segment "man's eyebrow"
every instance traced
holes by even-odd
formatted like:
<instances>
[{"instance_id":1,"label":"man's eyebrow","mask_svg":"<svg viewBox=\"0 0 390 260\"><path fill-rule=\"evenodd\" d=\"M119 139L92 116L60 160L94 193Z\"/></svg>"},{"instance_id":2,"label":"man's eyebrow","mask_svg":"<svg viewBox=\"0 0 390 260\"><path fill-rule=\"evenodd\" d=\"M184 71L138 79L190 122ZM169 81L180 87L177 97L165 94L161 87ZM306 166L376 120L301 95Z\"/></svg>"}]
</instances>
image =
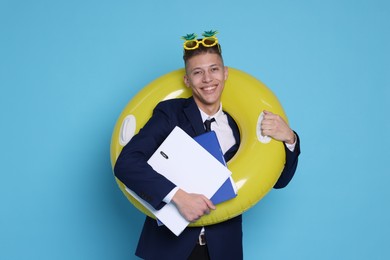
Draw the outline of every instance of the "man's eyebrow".
<instances>
[{"instance_id":1,"label":"man's eyebrow","mask_svg":"<svg viewBox=\"0 0 390 260\"><path fill-rule=\"evenodd\" d=\"M197 70L203 70L205 69L219 67L221 68L225 65L218 63L213 63L211 64L202 66L202 65L195 67L190 70L189 69L189 73L191 73Z\"/></svg>"},{"instance_id":2,"label":"man's eyebrow","mask_svg":"<svg viewBox=\"0 0 390 260\"><path fill-rule=\"evenodd\" d=\"M215 67L216 66L220 67L222 66L216 63L212 64L203 66L198 66L193 68L192 71L198 69L202 69L206 68Z\"/></svg>"}]
</instances>

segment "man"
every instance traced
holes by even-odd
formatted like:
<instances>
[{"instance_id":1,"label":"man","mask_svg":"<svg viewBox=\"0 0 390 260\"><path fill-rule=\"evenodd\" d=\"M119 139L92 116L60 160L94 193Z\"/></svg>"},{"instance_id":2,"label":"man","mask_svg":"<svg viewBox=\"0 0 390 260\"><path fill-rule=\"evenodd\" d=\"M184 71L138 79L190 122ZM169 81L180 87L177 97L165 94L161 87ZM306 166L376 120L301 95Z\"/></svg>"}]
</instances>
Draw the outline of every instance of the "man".
<instances>
[{"instance_id":1,"label":"man","mask_svg":"<svg viewBox=\"0 0 390 260\"><path fill-rule=\"evenodd\" d=\"M186 39L184 54L185 68L184 82L192 91L192 97L185 99L175 99L161 102L155 108L152 116L138 134L134 136L123 149L116 163L114 170L116 177L155 208L159 209L171 201L188 221L195 221L215 208L214 204L202 194L189 194L182 190L163 176L155 172L146 162L176 125L193 137L205 133L204 121L211 118L215 120L211 125L211 129L215 131L222 148L226 161L230 160L237 151L240 143L239 131L235 122L227 113L222 110L221 97L228 74L228 68L224 66L220 46L215 36L205 35L202 40ZM238 260L243 258L242 241L242 219L241 215L224 222L204 227L188 227L177 237L168 229L164 226L158 226L156 220L146 217L136 252L139 257L146 259L231 259ZM262 134L285 143L286 157L286 165L281 175L274 188L282 188L286 186L293 176L297 166L300 150L298 137L281 117L268 111L264 111L264 119L261 125Z\"/></svg>"}]
</instances>

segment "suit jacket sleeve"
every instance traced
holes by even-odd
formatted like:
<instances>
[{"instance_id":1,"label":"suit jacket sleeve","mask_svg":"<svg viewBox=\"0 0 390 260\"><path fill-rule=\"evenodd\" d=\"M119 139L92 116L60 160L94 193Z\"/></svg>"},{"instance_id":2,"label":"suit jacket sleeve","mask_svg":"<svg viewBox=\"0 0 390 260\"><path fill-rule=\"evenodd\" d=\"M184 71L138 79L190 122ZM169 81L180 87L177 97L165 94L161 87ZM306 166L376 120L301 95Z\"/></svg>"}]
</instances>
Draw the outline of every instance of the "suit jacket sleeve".
<instances>
[{"instance_id":1,"label":"suit jacket sleeve","mask_svg":"<svg viewBox=\"0 0 390 260\"><path fill-rule=\"evenodd\" d=\"M161 200L176 186L162 175L158 174L147 162L147 161L172 130L173 128L169 113L163 109L161 105L157 105L153 112L152 116L142 129L136 134L122 150L116 162L114 169L114 174L118 179L139 196L158 210L166 204Z\"/></svg>"},{"instance_id":2,"label":"suit jacket sleeve","mask_svg":"<svg viewBox=\"0 0 390 260\"><path fill-rule=\"evenodd\" d=\"M300 153L300 141L299 137L297 133L295 133L297 137L297 140L295 148L293 152L291 152L285 145L286 161L286 162L283 170L278 180L274 186L274 188L278 189L286 187L293 177L297 167L298 163L298 157Z\"/></svg>"}]
</instances>

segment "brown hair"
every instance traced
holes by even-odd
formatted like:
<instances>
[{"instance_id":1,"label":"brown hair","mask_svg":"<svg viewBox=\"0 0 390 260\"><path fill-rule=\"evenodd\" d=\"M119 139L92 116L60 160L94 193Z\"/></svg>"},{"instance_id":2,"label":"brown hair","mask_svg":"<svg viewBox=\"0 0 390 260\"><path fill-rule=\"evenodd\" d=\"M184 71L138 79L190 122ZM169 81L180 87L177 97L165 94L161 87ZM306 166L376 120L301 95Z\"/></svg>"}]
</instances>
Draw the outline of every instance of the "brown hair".
<instances>
[{"instance_id":1,"label":"brown hair","mask_svg":"<svg viewBox=\"0 0 390 260\"><path fill-rule=\"evenodd\" d=\"M215 46L209 47L202 46L204 45L200 43L198 47L199 48L197 48L193 50L188 50L184 49L183 59L185 64L186 65L187 65L187 61L191 58L198 55L206 53L218 54L223 62L222 54L222 50L220 45L218 42Z\"/></svg>"}]
</instances>

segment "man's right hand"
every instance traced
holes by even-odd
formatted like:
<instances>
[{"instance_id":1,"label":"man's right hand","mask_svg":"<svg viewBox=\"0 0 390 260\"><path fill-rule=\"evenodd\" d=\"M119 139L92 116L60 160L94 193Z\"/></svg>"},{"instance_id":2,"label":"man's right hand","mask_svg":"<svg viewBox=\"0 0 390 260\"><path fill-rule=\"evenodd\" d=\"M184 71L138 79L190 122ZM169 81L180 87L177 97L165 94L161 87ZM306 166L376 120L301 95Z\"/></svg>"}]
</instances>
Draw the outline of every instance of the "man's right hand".
<instances>
[{"instance_id":1,"label":"man's right hand","mask_svg":"<svg viewBox=\"0 0 390 260\"><path fill-rule=\"evenodd\" d=\"M210 210L214 210L215 208L214 204L206 197L200 194L188 193L180 189L174 194L172 201L178 209L181 214L186 220L190 222L194 222L204 215L210 213Z\"/></svg>"}]
</instances>

